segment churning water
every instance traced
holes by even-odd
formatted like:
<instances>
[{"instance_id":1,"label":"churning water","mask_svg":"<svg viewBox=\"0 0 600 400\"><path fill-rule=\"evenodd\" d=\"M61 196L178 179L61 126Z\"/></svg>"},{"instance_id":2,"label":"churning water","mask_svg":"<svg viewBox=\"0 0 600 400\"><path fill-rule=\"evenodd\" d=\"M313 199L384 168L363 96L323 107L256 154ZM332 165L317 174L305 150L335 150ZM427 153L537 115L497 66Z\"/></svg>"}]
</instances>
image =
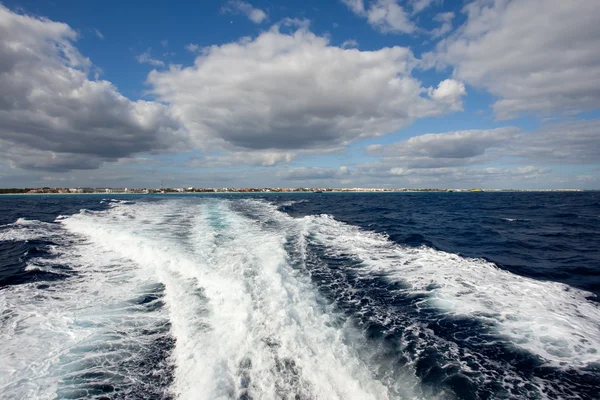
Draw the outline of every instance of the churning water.
<instances>
[{"instance_id":1,"label":"churning water","mask_svg":"<svg viewBox=\"0 0 600 400\"><path fill-rule=\"evenodd\" d=\"M595 398L600 386L600 308L595 296L599 288L600 267L598 253L600 216L597 197L572 200L567 195L537 210L539 201L514 206L515 197L505 198L504 210L489 197L469 198L449 194L385 195L226 196L142 197L101 201L99 197L2 198L5 224L0 227L0 397L12 398L351 399ZM570 211L561 212L563 202Z\"/></svg>"}]
</instances>

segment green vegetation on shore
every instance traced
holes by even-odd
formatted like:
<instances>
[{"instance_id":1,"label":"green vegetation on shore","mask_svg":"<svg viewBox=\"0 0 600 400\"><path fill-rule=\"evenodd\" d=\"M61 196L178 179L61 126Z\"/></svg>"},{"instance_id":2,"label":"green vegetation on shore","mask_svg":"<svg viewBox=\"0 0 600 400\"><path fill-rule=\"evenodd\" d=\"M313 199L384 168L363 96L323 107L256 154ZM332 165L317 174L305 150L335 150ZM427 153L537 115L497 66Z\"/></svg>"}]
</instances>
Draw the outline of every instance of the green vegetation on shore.
<instances>
[{"instance_id":1,"label":"green vegetation on shore","mask_svg":"<svg viewBox=\"0 0 600 400\"><path fill-rule=\"evenodd\" d=\"M33 189L29 188L0 188L0 194L16 194L27 193Z\"/></svg>"}]
</instances>

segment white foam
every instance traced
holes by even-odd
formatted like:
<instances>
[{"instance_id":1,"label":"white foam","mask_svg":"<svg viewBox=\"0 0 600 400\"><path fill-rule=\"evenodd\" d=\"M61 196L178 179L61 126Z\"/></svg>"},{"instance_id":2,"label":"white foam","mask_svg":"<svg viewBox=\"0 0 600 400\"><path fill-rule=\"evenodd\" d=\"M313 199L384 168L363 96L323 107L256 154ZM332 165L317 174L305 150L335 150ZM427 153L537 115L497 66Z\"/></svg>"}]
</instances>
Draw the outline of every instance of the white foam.
<instances>
[{"instance_id":1,"label":"white foam","mask_svg":"<svg viewBox=\"0 0 600 400\"><path fill-rule=\"evenodd\" d=\"M308 203L310 201L306 199L302 199L300 200L295 200L285 201L278 204L280 208L281 207L287 207L292 206L296 204ZM266 205L268 207L267 203L265 203L261 202L262 205Z\"/></svg>"},{"instance_id":2,"label":"white foam","mask_svg":"<svg viewBox=\"0 0 600 400\"><path fill-rule=\"evenodd\" d=\"M58 227L54 224L43 222L36 220L30 220L22 218L18 218L14 223L0 226L0 241L24 241L38 239L43 237L46 238L51 238L57 236Z\"/></svg>"},{"instance_id":3,"label":"white foam","mask_svg":"<svg viewBox=\"0 0 600 400\"><path fill-rule=\"evenodd\" d=\"M61 222L68 230L85 236L97 246L131 260L137 265L152 271L166 286L166 296L173 333L177 340L174 356L177 364L175 389L181 398L207 399L230 398L248 391L252 397L265 399L291 396L297 394L310 398L335 399L383 399L391 397L387 388L372 378L371 373L352 349L344 343L343 332L333 326L331 316L323 310L309 281L296 273L290 266L285 249L286 231L272 230L231 210L227 201L208 199L198 206L194 200L177 199L166 202L120 206L103 213L77 215Z\"/></svg>"},{"instance_id":4,"label":"white foam","mask_svg":"<svg viewBox=\"0 0 600 400\"><path fill-rule=\"evenodd\" d=\"M141 331L159 326L166 321L160 309L153 312L137 313L130 301L146 285L153 282L139 268L89 243L72 236L58 225L22 221L17 224L34 227L36 233L46 237L52 235L59 245L50 247L55 256L51 262L43 259L34 259L25 269L32 270L53 271L51 264L59 263L71 270L72 278L60 281L31 283L5 287L0 293L0 343L0 392L4 398L55 398L59 392L85 390L82 385L92 383L80 377L87 372L118 373L119 363L128 357L132 347L145 345L153 338L141 335ZM118 337L106 338L113 332L121 332ZM103 337L104 349L97 341ZM80 348L89 348L87 352L80 352ZM128 379L135 380L136 376L132 374ZM64 378L76 379L69 383Z\"/></svg>"},{"instance_id":5,"label":"white foam","mask_svg":"<svg viewBox=\"0 0 600 400\"><path fill-rule=\"evenodd\" d=\"M409 292L429 294L429 300L422 303L420 307L433 307L443 312L477 318L494 328L501 335L508 337L512 343L542 357L547 361L562 365L579 366L600 361L600 310L598 304L587 299L592 294L561 283L541 281L513 274L481 259L466 258L426 247L414 248L396 245L383 236L342 223L326 215L305 217L312 233L335 254L354 257L362 261L364 265L356 271L363 274L381 274L392 280L410 284Z\"/></svg>"}]
</instances>

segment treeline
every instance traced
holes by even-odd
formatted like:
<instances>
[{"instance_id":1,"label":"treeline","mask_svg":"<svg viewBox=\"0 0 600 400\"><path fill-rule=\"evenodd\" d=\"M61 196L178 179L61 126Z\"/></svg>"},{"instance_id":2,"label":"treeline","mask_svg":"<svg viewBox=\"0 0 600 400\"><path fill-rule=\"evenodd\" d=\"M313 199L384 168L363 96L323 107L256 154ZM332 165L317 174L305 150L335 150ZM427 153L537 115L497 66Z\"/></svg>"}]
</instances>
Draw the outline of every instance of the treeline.
<instances>
[{"instance_id":1,"label":"treeline","mask_svg":"<svg viewBox=\"0 0 600 400\"><path fill-rule=\"evenodd\" d=\"M0 194L13 194L26 193L33 189L29 188L0 188Z\"/></svg>"}]
</instances>

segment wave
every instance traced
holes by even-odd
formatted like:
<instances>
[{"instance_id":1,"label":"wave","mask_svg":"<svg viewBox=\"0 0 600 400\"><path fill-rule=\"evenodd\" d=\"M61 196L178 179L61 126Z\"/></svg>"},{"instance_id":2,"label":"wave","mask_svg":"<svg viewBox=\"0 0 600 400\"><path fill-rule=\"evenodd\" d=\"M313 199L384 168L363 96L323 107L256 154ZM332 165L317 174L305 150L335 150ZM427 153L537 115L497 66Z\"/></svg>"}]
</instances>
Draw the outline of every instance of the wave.
<instances>
[{"instance_id":1,"label":"wave","mask_svg":"<svg viewBox=\"0 0 600 400\"><path fill-rule=\"evenodd\" d=\"M395 244L387 236L367 231L338 221L327 214L296 219L295 223L302 225L311 250L316 256L307 266L314 281L339 307L352 316L367 337L384 341L372 345L379 347L392 346L393 350L408 360L400 362L413 366L422 383L436 388L438 392L447 386L456 394L487 396L491 392L501 396L522 396L537 397L549 392L561 398L574 390L583 393L597 378L596 370L600 359L597 349L600 342L600 330L597 325L600 315L598 304L590 300L593 294L559 283L539 281L510 273L485 260L469 258L436 250L428 246L412 247ZM257 203L249 213L260 219L286 219L272 210L261 213Z\"/></svg>"},{"instance_id":2,"label":"wave","mask_svg":"<svg viewBox=\"0 0 600 400\"><path fill-rule=\"evenodd\" d=\"M160 355L161 351L168 351L169 337L169 322L160 306L161 287L140 269L125 259L116 257L83 238L75 236L57 224L27 223L43 236L52 235L56 243L48 249L50 253L48 257L41 255L32 259L25 269L28 274L35 274L39 278L32 282L5 287L0 293L0 309L4 310L0 317L0 357L3 361L0 367L0 389L4 398L101 398L107 396L169 398L171 377L167 354ZM70 279L55 279L59 274Z\"/></svg>"},{"instance_id":3,"label":"wave","mask_svg":"<svg viewBox=\"0 0 600 400\"><path fill-rule=\"evenodd\" d=\"M56 224L35 220L31 220L22 218L19 218L13 223L0 226L0 241L25 241L43 238L51 238L57 236L59 228Z\"/></svg>"},{"instance_id":4,"label":"wave","mask_svg":"<svg viewBox=\"0 0 600 400\"><path fill-rule=\"evenodd\" d=\"M541 281L519 276L499 268L494 264L481 259L466 258L427 247L411 248L394 244L383 235L363 231L358 228L341 223L326 215L309 217L309 224L318 241L326 245L329 252L337 256L349 255L358 259L363 263L354 269L361 275L378 275L390 280L409 284L405 290L414 294L426 294L427 298L420 303L419 307L434 308L446 313L474 317L491 326L499 334L509 337L513 343L552 362L559 364L566 361L574 365L585 365L600 362L600 330L596 322L600 319L600 309L597 304L588 300L593 294L559 283Z\"/></svg>"}]
</instances>

